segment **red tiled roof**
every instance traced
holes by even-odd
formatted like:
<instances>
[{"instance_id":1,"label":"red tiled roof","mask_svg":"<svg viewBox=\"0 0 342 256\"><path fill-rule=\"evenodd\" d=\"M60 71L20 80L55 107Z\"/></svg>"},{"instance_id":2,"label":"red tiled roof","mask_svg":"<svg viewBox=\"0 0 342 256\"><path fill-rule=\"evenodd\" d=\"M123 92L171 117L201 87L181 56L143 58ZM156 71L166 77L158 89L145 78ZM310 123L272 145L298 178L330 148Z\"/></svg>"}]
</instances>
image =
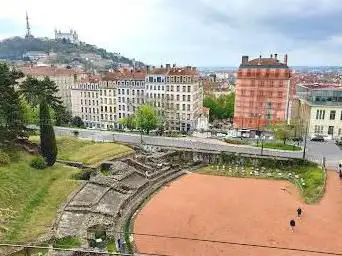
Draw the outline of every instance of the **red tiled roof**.
<instances>
[{"instance_id":1,"label":"red tiled roof","mask_svg":"<svg viewBox=\"0 0 342 256\"><path fill-rule=\"evenodd\" d=\"M194 67L172 67L168 69L166 68L155 68L150 69L148 73L154 75L186 75L190 76L194 75L198 75L198 72L196 68Z\"/></svg>"},{"instance_id":2,"label":"red tiled roof","mask_svg":"<svg viewBox=\"0 0 342 256\"><path fill-rule=\"evenodd\" d=\"M281 66L282 65L284 66L285 64L280 62L274 58L258 58L251 60L245 65L277 65Z\"/></svg>"},{"instance_id":3,"label":"red tiled roof","mask_svg":"<svg viewBox=\"0 0 342 256\"><path fill-rule=\"evenodd\" d=\"M80 72L72 69L63 68L49 67L23 67L19 69L26 75L39 76L72 76L79 73Z\"/></svg>"},{"instance_id":4,"label":"red tiled roof","mask_svg":"<svg viewBox=\"0 0 342 256\"><path fill-rule=\"evenodd\" d=\"M143 71L137 70L139 71L123 70L122 71L108 72L104 75L103 79L108 81L113 80L145 80L145 75L147 74Z\"/></svg>"}]
</instances>

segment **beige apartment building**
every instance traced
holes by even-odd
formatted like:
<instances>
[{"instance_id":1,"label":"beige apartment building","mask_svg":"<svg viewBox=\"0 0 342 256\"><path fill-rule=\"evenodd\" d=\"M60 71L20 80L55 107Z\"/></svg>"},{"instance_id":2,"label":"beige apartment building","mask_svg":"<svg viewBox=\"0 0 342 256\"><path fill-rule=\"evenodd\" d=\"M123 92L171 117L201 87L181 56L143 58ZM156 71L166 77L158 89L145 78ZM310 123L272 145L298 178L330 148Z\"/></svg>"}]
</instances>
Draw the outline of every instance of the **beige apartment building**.
<instances>
[{"instance_id":1,"label":"beige apartment building","mask_svg":"<svg viewBox=\"0 0 342 256\"><path fill-rule=\"evenodd\" d=\"M110 129L119 128L119 119L133 114L139 106L145 103L150 103L155 106L163 120L167 130L190 131L196 130L199 126L201 130L205 129L203 119L208 118L208 110L202 107L203 97L203 91L199 84L199 75L197 69L193 67L181 67L171 66L167 64L165 68L147 68L146 72L141 70L129 70L125 69L113 72L108 72L105 76L89 77L76 85L71 89L72 107L72 112L73 116L80 116L87 127L99 129Z\"/></svg>"},{"instance_id":2,"label":"beige apartment building","mask_svg":"<svg viewBox=\"0 0 342 256\"><path fill-rule=\"evenodd\" d=\"M72 108L71 95L71 89L81 78L85 76L85 75L76 71L72 69L63 68L59 68L47 66L32 66L28 67L23 67L19 69L26 75L29 75L38 79L45 79L43 78L48 77L55 82L59 90L57 95L62 98L63 103L67 110L71 112Z\"/></svg>"},{"instance_id":3,"label":"beige apartment building","mask_svg":"<svg viewBox=\"0 0 342 256\"><path fill-rule=\"evenodd\" d=\"M145 73L142 71L138 71L132 72L128 70L121 70L123 71L110 72L103 76L89 77L84 80L73 87L71 91L72 105L72 115L81 117L87 127L92 128L110 130L115 128L119 128L119 119L133 114L137 107L144 103L144 91Z\"/></svg>"},{"instance_id":4,"label":"beige apartment building","mask_svg":"<svg viewBox=\"0 0 342 256\"><path fill-rule=\"evenodd\" d=\"M164 118L165 124L167 130L173 130L189 132L195 130L197 126L198 120L202 115L203 110L202 106L203 98L203 91L200 87L199 78L199 74L196 68L191 66L183 67L177 67L174 65L166 64L166 67L162 66L159 68L152 68L148 67L145 81L146 85L145 87L146 91L145 94L146 101L151 102L158 110L160 115Z\"/></svg>"},{"instance_id":5,"label":"beige apartment building","mask_svg":"<svg viewBox=\"0 0 342 256\"><path fill-rule=\"evenodd\" d=\"M342 136L342 86L338 84L326 84L298 84L296 90L296 96L293 101L291 122L297 120L301 121L305 128L307 126L308 136L318 135L322 135L330 139L336 138Z\"/></svg>"}]
</instances>

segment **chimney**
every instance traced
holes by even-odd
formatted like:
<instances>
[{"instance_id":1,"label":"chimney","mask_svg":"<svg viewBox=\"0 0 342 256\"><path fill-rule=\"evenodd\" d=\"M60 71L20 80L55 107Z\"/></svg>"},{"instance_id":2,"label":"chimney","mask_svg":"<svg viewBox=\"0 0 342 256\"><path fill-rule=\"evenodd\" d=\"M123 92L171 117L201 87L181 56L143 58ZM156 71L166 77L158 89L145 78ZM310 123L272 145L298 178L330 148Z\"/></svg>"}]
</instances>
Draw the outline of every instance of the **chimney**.
<instances>
[{"instance_id":1,"label":"chimney","mask_svg":"<svg viewBox=\"0 0 342 256\"><path fill-rule=\"evenodd\" d=\"M273 58L273 54L271 54L270 56L271 60Z\"/></svg>"},{"instance_id":2,"label":"chimney","mask_svg":"<svg viewBox=\"0 0 342 256\"><path fill-rule=\"evenodd\" d=\"M146 71L148 74L150 70L150 66L148 64L146 67Z\"/></svg>"},{"instance_id":3,"label":"chimney","mask_svg":"<svg viewBox=\"0 0 342 256\"><path fill-rule=\"evenodd\" d=\"M152 69L155 69L155 66L152 66Z\"/></svg>"},{"instance_id":4,"label":"chimney","mask_svg":"<svg viewBox=\"0 0 342 256\"><path fill-rule=\"evenodd\" d=\"M171 66L170 64L166 64L166 69L169 70Z\"/></svg>"},{"instance_id":5,"label":"chimney","mask_svg":"<svg viewBox=\"0 0 342 256\"><path fill-rule=\"evenodd\" d=\"M287 65L288 61L288 56L289 55L285 54L284 59L284 64Z\"/></svg>"},{"instance_id":6,"label":"chimney","mask_svg":"<svg viewBox=\"0 0 342 256\"><path fill-rule=\"evenodd\" d=\"M247 64L248 63L249 57L247 56L242 56L242 64Z\"/></svg>"},{"instance_id":7,"label":"chimney","mask_svg":"<svg viewBox=\"0 0 342 256\"><path fill-rule=\"evenodd\" d=\"M275 58L275 60L277 60L278 54L274 54Z\"/></svg>"},{"instance_id":8,"label":"chimney","mask_svg":"<svg viewBox=\"0 0 342 256\"><path fill-rule=\"evenodd\" d=\"M176 68L176 64L173 64L173 68Z\"/></svg>"},{"instance_id":9,"label":"chimney","mask_svg":"<svg viewBox=\"0 0 342 256\"><path fill-rule=\"evenodd\" d=\"M163 65L161 65L161 68L163 68Z\"/></svg>"}]
</instances>

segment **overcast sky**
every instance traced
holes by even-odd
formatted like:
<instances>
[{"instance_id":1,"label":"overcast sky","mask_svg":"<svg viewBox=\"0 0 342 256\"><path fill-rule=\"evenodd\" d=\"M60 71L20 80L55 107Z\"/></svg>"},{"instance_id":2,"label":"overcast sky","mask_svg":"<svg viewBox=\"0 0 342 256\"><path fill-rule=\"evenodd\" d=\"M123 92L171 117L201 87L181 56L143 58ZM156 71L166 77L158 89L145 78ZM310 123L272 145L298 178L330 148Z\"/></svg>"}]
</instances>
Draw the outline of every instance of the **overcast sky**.
<instances>
[{"instance_id":1,"label":"overcast sky","mask_svg":"<svg viewBox=\"0 0 342 256\"><path fill-rule=\"evenodd\" d=\"M23 36L25 32L25 10L29 14L33 35L53 37L53 32L55 28L63 30L76 29L81 40L143 61L150 64L158 65L162 63L176 63L182 65L211 66L238 66L242 55L257 57L261 54L265 56L275 53L282 55L288 52L290 65L342 65L342 7L341 0L95 0L10 0L0 6L0 39L17 35Z\"/></svg>"}]
</instances>

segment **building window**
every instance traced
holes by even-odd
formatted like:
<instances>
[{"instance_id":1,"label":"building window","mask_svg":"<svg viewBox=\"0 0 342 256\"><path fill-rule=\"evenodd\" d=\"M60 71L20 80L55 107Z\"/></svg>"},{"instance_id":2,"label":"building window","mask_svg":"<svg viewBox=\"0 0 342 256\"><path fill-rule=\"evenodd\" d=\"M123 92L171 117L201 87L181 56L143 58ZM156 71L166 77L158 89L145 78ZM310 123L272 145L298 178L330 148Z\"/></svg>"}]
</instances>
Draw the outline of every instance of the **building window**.
<instances>
[{"instance_id":1,"label":"building window","mask_svg":"<svg viewBox=\"0 0 342 256\"><path fill-rule=\"evenodd\" d=\"M185 104L182 104L182 110L185 111Z\"/></svg>"},{"instance_id":2,"label":"building window","mask_svg":"<svg viewBox=\"0 0 342 256\"><path fill-rule=\"evenodd\" d=\"M322 134L323 132L323 126L321 125L315 125L314 133L317 134Z\"/></svg>"},{"instance_id":3,"label":"building window","mask_svg":"<svg viewBox=\"0 0 342 256\"><path fill-rule=\"evenodd\" d=\"M325 118L325 110L317 110L316 115L316 120L324 120Z\"/></svg>"},{"instance_id":4,"label":"building window","mask_svg":"<svg viewBox=\"0 0 342 256\"><path fill-rule=\"evenodd\" d=\"M190 111L190 104L187 104L187 111Z\"/></svg>"},{"instance_id":5,"label":"building window","mask_svg":"<svg viewBox=\"0 0 342 256\"><path fill-rule=\"evenodd\" d=\"M177 92L181 91L180 90L180 86L178 84L177 86L176 89L177 87Z\"/></svg>"},{"instance_id":6,"label":"building window","mask_svg":"<svg viewBox=\"0 0 342 256\"><path fill-rule=\"evenodd\" d=\"M187 97L188 102L189 101L191 101L191 96L189 94Z\"/></svg>"},{"instance_id":7,"label":"building window","mask_svg":"<svg viewBox=\"0 0 342 256\"><path fill-rule=\"evenodd\" d=\"M176 104L176 109L179 110L179 104Z\"/></svg>"},{"instance_id":8,"label":"building window","mask_svg":"<svg viewBox=\"0 0 342 256\"><path fill-rule=\"evenodd\" d=\"M178 102L180 99L180 95L177 94L176 98Z\"/></svg>"},{"instance_id":9,"label":"building window","mask_svg":"<svg viewBox=\"0 0 342 256\"><path fill-rule=\"evenodd\" d=\"M330 120L335 120L336 112L337 111L334 110L330 111Z\"/></svg>"},{"instance_id":10,"label":"building window","mask_svg":"<svg viewBox=\"0 0 342 256\"><path fill-rule=\"evenodd\" d=\"M185 92L186 92L186 86L183 86L182 91Z\"/></svg>"},{"instance_id":11,"label":"building window","mask_svg":"<svg viewBox=\"0 0 342 256\"><path fill-rule=\"evenodd\" d=\"M184 102L185 100L186 102L186 95L184 95L182 97Z\"/></svg>"},{"instance_id":12,"label":"building window","mask_svg":"<svg viewBox=\"0 0 342 256\"><path fill-rule=\"evenodd\" d=\"M187 89L188 92L191 92L191 86L188 86Z\"/></svg>"},{"instance_id":13,"label":"building window","mask_svg":"<svg viewBox=\"0 0 342 256\"><path fill-rule=\"evenodd\" d=\"M328 129L328 135L333 135L334 133L334 126L329 126Z\"/></svg>"},{"instance_id":14,"label":"building window","mask_svg":"<svg viewBox=\"0 0 342 256\"><path fill-rule=\"evenodd\" d=\"M83 105L83 100L81 98L81 105ZM341 113L341 117L342 117L342 111ZM341 119L341 120L342 120L342 119Z\"/></svg>"}]
</instances>

